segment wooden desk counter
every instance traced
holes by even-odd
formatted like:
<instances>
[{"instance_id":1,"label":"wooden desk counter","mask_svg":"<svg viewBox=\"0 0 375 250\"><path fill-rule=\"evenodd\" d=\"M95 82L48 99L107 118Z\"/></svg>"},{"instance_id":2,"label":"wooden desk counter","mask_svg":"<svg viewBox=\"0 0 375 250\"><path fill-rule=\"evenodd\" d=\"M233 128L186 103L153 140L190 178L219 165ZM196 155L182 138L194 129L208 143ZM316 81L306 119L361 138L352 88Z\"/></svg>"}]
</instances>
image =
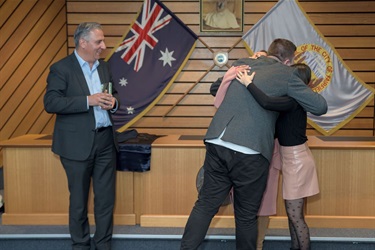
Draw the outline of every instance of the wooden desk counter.
<instances>
[{"instance_id":1,"label":"wooden desk counter","mask_svg":"<svg viewBox=\"0 0 375 250\"><path fill-rule=\"evenodd\" d=\"M7 225L50 225L54 224L57 225L68 224L68 215L69 195L65 171L60 162L59 157L51 152L51 136L45 135L35 135L29 134L1 142L0 146L3 147L4 163L4 196L5 212L2 216L2 224ZM130 225L134 225L136 220L135 216L133 200L133 172L117 172L117 187L116 202L114 220L115 224ZM93 211L93 194L91 190L89 201L89 218L92 224L94 222Z\"/></svg>"},{"instance_id":2,"label":"wooden desk counter","mask_svg":"<svg viewBox=\"0 0 375 250\"><path fill-rule=\"evenodd\" d=\"M334 148L341 149L375 149L375 137L352 137L348 136L346 137L324 136L308 136L308 144L310 149L336 149Z\"/></svg>"},{"instance_id":3,"label":"wooden desk counter","mask_svg":"<svg viewBox=\"0 0 375 250\"><path fill-rule=\"evenodd\" d=\"M375 137L349 137L321 136L308 136L308 144L311 150L312 149L336 148L341 149L375 149ZM200 147L204 148L203 136L186 135L167 135L159 138L153 142L152 146L155 147Z\"/></svg>"},{"instance_id":4,"label":"wooden desk counter","mask_svg":"<svg viewBox=\"0 0 375 250\"><path fill-rule=\"evenodd\" d=\"M310 227L345 228L375 228L375 142L374 138L329 138L311 136L308 142L317 164L317 168L321 193L307 199L306 210L306 218ZM203 164L205 156L205 149L201 136L190 136L170 135L158 139L152 144L151 171L146 173L136 173L135 178L137 197L141 198L136 203L139 210L141 226L169 226L184 227L185 223L197 197L196 178L198 171ZM222 207L210 227L234 227L233 212L232 205ZM270 228L287 228L287 220L281 193L281 180L279 184L278 207L277 215L271 217Z\"/></svg>"},{"instance_id":5,"label":"wooden desk counter","mask_svg":"<svg viewBox=\"0 0 375 250\"><path fill-rule=\"evenodd\" d=\"M312 227L351 228L375 228L375 137L309 137L308 143L316 162L320 189L320 193L307 199L306 212L306 217L308 222Z\"/></svg>"},{"instance_id":6,"label":"wooden desk counter","mask_svg":"<svg viewBox=\"0 0 375 250\"><path fill-rule=\"evenodd\" d=\"M189 214L197 198L196 177L205 157L205 147L200 136L191 136L171 135L158 138L152 145L151 168L150 172L136 173L118 171L115 216L115 224L141 224L141 226L153 226L184 227ZM375 228L375 143L373 138L341 138L309 137L309 145L316 161L321 193L307 199L306 210L306 219L311 227L364 228ZM2 218L3 224L41 225L46 224L68 224L68 191L65 173L57 156L51 152L51 139L45 135L23 135L0 143L4 156L4 197L6 210ZM234 227L232 204L222 207L212 223L211 227ZM277 215L271 217L270 228L287 228L287 223L283 201L279 192ZM89 205L90 220L93 220L92 193Z\"/></svg>"}]
</instances>

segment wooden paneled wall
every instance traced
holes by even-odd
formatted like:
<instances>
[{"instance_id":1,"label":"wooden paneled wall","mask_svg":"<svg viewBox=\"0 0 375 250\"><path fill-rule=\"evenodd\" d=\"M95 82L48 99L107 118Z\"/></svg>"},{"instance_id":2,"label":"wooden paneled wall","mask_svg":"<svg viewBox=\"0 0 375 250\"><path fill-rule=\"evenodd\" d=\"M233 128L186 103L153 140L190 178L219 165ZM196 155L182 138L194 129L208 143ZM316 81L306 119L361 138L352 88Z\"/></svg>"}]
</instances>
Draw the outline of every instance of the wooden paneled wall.
<instances>
[{"instance_id":1,"label":"wooden paneled wall","mask_svg":"<svg viewBox=\"0 0 375 250\"><path fill-rule=\"evenodd\" d=\"M26 134L51 133L55 118L45 112L43 106L43 97L46 85L46 79L50 64L67 55L66 7L66 0L2 0L0 4L0 106L0 140L6 139ZM0 167L2 164L2 153L0 153Z\"/></svg>"},{"instance_id":2,"label":"wooden paneled wall","mask_svg":"<svg viewBox=\"0 0 375 250\"><path fill-rule=\"evenodd\" d=\"M218 36L213 33L200 33L200 1L165 0L162 2L201 38L190 59L170 89L154 108L132 126L139 131L157 134L189 134L200 135L204 134L216 109L212 106L213 98L209 93L210 84L219 77L223 75L227 67L220 68L216 66L211 70L210 69L214 64L212 59L215 52L220 50L229 52L230 63L234 60L248 55L241 41L241 34L233 34L229 36ZM301 5L318 28L335 47L348 66L364 81L373 86L375 82L375 3L371 1L358 1L354 2L344 1L300 1ZM74 50L74 42L72 36L77 24L83 21L97 21L103 24L106 37L107 50L103 57L110 53L112 48L119 42L140 9L143 1L92 1L88 2L68 0L67 4L68 40L69 53ZM373 102L343 128L333 135L363 135L370 136L374 135L374 107ZM244 4L244 32L248 31L278 1L260 1L246 0ZM309 127L308 131L309 135L319 135L320 133Z\"/></svg>"},{"instance_id":3,"label":"wooden paneled wall","mask_svg":"<svg viewBox=\"0 0 375 250\"><path fill-rule=\"evenodd\" d=\"M54 117L43 110L43 97L49 65L73 51L74 47L73 34L78 23L86 21L96 21L103 24L108 49L103 55L103 59L119 41L135 18L142 5L142 0L89 0L62 0L0 0L1 13L0 18L0 89L1 93L0 104L1 112L0 127L1 131L0 140L6 139L25 134L38 133L52 133ZM248 55L241 41L242 34L233 34L226 36L218 36L213 33L200 33L199 22L200 0L162 0L163 3L201 38L188 62L169 90L154 108L132 126L139 131L156 134L179 134L200 135L204 134L215 112L213 105L213 98L209 93L210 84L224 73L227 68L213 67L213 55L217 50L229 51L230 62ZM375 87L375 2L371 0L356 1L300 0L300 4L320 31L335 48L344 61L355 74L370 86ZM374 100L350 122L333 135L375 136L374 119ZM244 32L248 31L278 1L244 0ZM310 126L308 130L308 135L320 135Z\"/></svg>"}]
</instances>

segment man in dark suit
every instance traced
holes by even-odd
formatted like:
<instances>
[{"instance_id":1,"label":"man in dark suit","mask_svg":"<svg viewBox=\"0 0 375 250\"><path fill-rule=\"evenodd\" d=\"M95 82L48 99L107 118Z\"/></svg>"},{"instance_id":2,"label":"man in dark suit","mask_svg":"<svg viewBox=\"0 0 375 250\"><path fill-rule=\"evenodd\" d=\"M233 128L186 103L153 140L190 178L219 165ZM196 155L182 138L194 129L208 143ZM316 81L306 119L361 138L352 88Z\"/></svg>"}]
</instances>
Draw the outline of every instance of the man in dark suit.
<instances>
[{"instance_id":1,"label":"man in dark suit","mask_svg":"<svg viewBox=\"0 0 375 250\"><path fill-rule=\"evenodd\" d=\"M115 162L117 145L111 114L116 111L118 106L116 89L111 90L111 75L106 62L99 60L101 52L106 49L103 32L100 23L82 23L77 28L74 35L75 52L52 65L47 80L47 89L44 98L44 104L46 112L56 114L56 118L53 136L52 151L60 156L60 160L66 172L70 194L69 217L69 226L72 242L72 249L90 249L90 231L87 213L87 207L91 178L93 182L94 200L94 210L96 230L93 240L96 249L111 249L111 243L113 224L113 213L115 198L115 187L116 171ZM103 86L110 86L103 91Z\"/></svg>"},{"instance_id":2,"label":"man in dark suit","mask_svg":"<svg viewBox=\"0 0 375 250\"><path fill-rule=\"evenodd\" d=\"M211 122L204 139L206 146L206 157L204 163L204 181L199 193L198 199L195 204L186 225L181 244L181 249L197 249L203 240L213 217L233 186L234 195L234 212L236 228L236 249L256 250L257 230L257 215L266 185L268 173L274 145L274 139L275 123L278 116L277 112L266 110L261 107L247 89L235 79L230 83L223 100ZM248 65L257 73L253 83L269 96L283 96L287 95L293 98L307 111L317 115L327 113L327 104L324 98L304 84L298 76L296 70L288 66L293 62L296 47L292 42L285 39L275 39L269 48L267 57L260 57L256 59L248 58L238 59L233 66Z\"/></svg>"}]
</instances>

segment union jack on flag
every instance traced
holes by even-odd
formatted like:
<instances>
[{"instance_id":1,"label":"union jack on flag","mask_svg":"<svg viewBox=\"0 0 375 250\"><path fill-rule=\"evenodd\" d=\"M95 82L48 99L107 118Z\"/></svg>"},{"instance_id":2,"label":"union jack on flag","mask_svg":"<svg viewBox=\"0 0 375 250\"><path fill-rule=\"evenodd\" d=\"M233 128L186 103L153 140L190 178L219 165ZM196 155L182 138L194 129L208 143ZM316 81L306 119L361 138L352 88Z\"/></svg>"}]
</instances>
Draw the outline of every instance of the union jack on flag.
<instances>
[{"instance_id":1,"label":"union jack on flag","mask_svg":"<svg viewBox=\"0 0 375 250\"><path fill-rule=\"evenodd\" d=\"M138 71L142 66L144 58L145 51L147 46L152 50L158 42L158 39L153 35L156 31L166 26L171 20L172 18L169 14L162 18L163 10L161 6L157 4L150 5L150 1L146 1L143 7L141 22L140 24L136 19L135 24L131 27L131 31L134 35L129 38L124 40L119 46L116 50L116 53L125 49L125 52L121 56L126 63L130 64L135 59L134 70Z\"/></svg>"},{"instance_id":2,"label":"union jack on flag","mask_svg":"<svg viewBox=\"0 0 375 250\"><path fill-rule=\"evenodd\" d=\"M117 89L120 99L120 106L117 112L113 116L114 122L114 126L120 133L133 124L145 114L156 104L171 85L184 66L192 51L194 50L196 41L198 37L168 9L158 0L145 0L138 16L129 29L119 44L106 59L110 66L115 88Z\"/></svg>"}]
</instances>

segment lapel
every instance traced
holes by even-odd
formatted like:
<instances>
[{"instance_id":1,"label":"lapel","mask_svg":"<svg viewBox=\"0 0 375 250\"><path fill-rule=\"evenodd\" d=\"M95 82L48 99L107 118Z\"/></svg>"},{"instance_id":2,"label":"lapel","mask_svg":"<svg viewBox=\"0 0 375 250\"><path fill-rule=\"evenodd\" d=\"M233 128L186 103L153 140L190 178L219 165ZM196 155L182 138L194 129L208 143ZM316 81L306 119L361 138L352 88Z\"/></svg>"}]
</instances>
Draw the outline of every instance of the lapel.
<instances>
[{"instance_id":1,"label":"lapel","mask_svg":"<svg viewBox=\"0 0 375 250\"><path fill-rule=\"evenodd\" d=\"M77 79L77 84L82 90L85 95L90 95L90 92L85 78L80 65L79 64L78 60L73 52L70 56L71 60L72 66L73 71Z\"/></svg>"},{"instance_id":2,"label":"lapel","mask_svg":"<svg viewBox=\"0 0 375 250\"><path fill-rule=\"evenodd\" d=\"M106 79L104 70L102 62L99 59L99 64L97 69L101 83L102 84L106 83Z\"/></svg>"}]
</instances>

